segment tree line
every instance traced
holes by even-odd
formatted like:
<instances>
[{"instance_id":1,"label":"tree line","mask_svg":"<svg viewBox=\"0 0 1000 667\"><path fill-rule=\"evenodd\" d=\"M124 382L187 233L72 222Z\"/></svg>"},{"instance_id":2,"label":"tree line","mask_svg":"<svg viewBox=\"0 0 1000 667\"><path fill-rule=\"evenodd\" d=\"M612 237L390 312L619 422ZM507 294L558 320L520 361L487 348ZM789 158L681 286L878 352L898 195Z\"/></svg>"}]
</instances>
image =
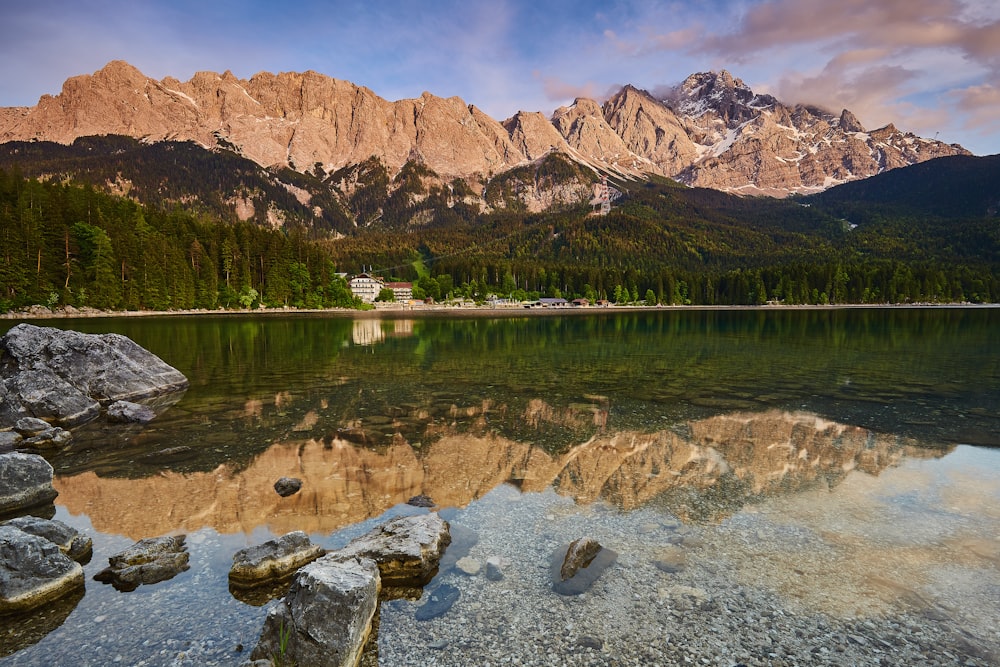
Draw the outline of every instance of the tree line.
<instances>
[{"instance_id":1,"label":"tree line","mask_svg":"<svg viewBox=\"0 0 1000 667\"><path fill-rule=\"evenodd\" d=\"M895 219L849 233L841 222L812 213L795 203L753 203L704 192L691 196L668 186L632 193L626 203L605 217L590 216L588 207L531 215L511 211L458 219L451 224L404 230L375 228L317 242L304 228L275 229L250 222L226 221L176 206L146 206L87 186L24 178L15 170L0 173L0 311L33 305L89 307L110 310L171 310L293 306L302 308L365 307L351 293L344 276L370 268L386 279L413 281L415 298L485 300L491 296L531 300L546 296L631 303L713 305L959 302L1000 301L996 233L989 224L911 224Z\"/></svg>"}]
</instances>

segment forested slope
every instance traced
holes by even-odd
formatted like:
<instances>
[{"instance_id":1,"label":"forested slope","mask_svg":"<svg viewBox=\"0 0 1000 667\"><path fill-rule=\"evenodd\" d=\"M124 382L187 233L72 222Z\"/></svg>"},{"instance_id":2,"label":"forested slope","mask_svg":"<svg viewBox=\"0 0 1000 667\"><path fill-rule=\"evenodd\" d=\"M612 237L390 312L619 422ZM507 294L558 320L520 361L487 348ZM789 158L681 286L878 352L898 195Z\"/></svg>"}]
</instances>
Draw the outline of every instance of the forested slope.
<instances>
[{"instance_id":1,"label":"forested slope","mask_svg":"<svg viewBox=\"0 0 1000 667\"><path fill-rule=\"evenodd\" d=\"M219 219L207 210L185 208L182 202L145 205L83 185L28 179L14 169L0 172L0 310L35 304L86 306L107 309L171 309L232 307L253 305L317 307L356 305L338 272L355 273L367 267L386 278L417 282L416 294L441 300L450 296L536 298L541 295L669 304L685 304L991 302L1000 301L1000 228L996 215L930 215L889 202L873 202L870 215L845 217L845 200L832 197L789 200L735 197L711 190L687 188L663 179L614 184L627 193L605 217L593 215L587 206L535 214L513 211L483 215L450 215L418 228L378 224L334 238L317 239L305 225L275 229L254 223Z\"/></svg>"}]
</instances>

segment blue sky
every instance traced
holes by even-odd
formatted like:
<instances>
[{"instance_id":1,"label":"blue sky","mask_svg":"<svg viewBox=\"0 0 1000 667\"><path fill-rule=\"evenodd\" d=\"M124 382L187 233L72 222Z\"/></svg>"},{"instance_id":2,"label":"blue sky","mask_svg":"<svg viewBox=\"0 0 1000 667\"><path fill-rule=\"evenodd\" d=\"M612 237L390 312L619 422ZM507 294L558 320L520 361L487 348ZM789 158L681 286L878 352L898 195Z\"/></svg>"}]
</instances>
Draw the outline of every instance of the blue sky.
<instances>
[{"instance_id":1,"label":"blue sky","mask_svg":"<svg viewBox=\"0 0 1000 667\"><path fill-rule=\"evenodd\" d=\"M1000 153L1000 2L993 0L695 0L685 2L558 0L331 2L304 0L295 3L173 0L32 0L4 9L0 18L0 106L33 106L42 94L57 94L67 77L95 72L112 59L126 60L153 78L189 79L197 70L226 71L245 79L260 71L315 71L367 87L388 100L416 97L425 91L444 97L458 96L501 121L519 110L550 112L580 95L601 100L626 82L652 91L676 84L693 72L726 69L759 92L767 92L787 103L814 103L836 112L849 107L868 129L894 122L900 129L962 145L979 155Z\"/></svg>"}]
</instances>

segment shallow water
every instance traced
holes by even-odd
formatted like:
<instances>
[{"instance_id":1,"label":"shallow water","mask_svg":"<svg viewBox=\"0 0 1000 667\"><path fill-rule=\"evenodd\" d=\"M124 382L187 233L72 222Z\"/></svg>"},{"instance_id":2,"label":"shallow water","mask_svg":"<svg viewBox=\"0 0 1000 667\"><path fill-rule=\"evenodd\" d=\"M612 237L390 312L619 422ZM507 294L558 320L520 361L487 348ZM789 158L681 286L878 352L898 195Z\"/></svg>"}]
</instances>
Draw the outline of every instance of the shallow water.
<instances>
[{"instance_id":1,"label":"shallow water","mask_svg":"<svg viewBox=\"0 0 1000 667\"><path fill-rule=\"evenodd\" d=\"M0 664L238 664L256 641L265 609L236 599L228 590L227 574L234 551L298 528L331 549L395 514L420 511L404 503L418 493L433 497L449 521L476 536L470 558L501 557L506 576L502 583L467 577L446 565L432 587L448 581L462 589L462 599L442 618L419 624L412 618L419 600L384 604L379 637L380 664L481 664L513 657L523 664L645 663L635 647L669 634L671 595L691 588L722 600L739 589L774 597L783 612L835 619L876 619L918 613L967 634L978 647L999 644L1000 458L1000 409L999 311L992 309L865 309L801 311L681 311L490 319L353 319L345 317L202 317L63 321L45 323L84 331L125 333L187 374L192 386L145 429L88 424L65 451L44 453L57 470L56 517L90 534L95 542L85 595L24 619L4 619ZM169 533L187 533L192 569L168 581L122 593L91 580L109 556L140 538ZM622 554L593 592L569 601L551 592L544 577L552 548L587 534ZM661 549L683 544L689 567L670 576L651 565ZM302 478L303 491L283 500L270 488L280 475ZM750 658L689 649L695 659L730 665ZM539 640L538 608L559 628ZM595 655L577 649L599 643Z\"/></svg>"}]
</instances>

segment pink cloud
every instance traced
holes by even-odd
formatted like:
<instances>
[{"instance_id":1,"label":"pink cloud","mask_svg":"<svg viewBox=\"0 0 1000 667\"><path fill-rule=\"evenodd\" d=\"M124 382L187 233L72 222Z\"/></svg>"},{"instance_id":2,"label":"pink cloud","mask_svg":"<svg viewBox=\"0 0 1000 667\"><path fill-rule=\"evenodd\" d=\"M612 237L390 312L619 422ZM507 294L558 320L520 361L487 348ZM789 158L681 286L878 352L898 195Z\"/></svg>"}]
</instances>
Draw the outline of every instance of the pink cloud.
<instances>
[{"instance_id":1,"label":"pink cloud","mask_svg":"<svg viewBox=\"0 0 1000 667\"><path fill-rule=\"evenodd\" d=\"M621 89L621 85L617 84L610 86L599 84L589 81L582 84L571 83L554 76L543 76L535 71L535 77L541 80L544 94L549 101L562 102L579 98L587 98L602 102Z\"/></svg>"},{"instance_id":2,"label":"pink cloud","mask_svg":"<svg viewBox=\"0 0 1000 667\"><path fill-rule=\"evenodd\" d=\"M997 111L1000 107L1000 87L994 83L986 83L979 85L971 86L964 89L952 91L951 96L960 111L965 117L963 124L964 128L983 133L994 132L997 124Z\"/></svg>"},{"instance_id":3,"label":"pink cloud","mask_svg":"<svg viewBox=\"0 0 1000 667\"><path fill-rule=\"evenodd\" d=\"M750 7L740 20L734 31L709 36L693 47L698 51L718 54L742 62L756 54L784 47L818 44L823 51L882 49L897 55L916 50L937 48L956 49L970 59L984 65L995 64L1000 56L1000 21L962 18L964 5L956 0L843 0L835 5L823 0L769 0Z\"/></svg>"}]
</instances>

